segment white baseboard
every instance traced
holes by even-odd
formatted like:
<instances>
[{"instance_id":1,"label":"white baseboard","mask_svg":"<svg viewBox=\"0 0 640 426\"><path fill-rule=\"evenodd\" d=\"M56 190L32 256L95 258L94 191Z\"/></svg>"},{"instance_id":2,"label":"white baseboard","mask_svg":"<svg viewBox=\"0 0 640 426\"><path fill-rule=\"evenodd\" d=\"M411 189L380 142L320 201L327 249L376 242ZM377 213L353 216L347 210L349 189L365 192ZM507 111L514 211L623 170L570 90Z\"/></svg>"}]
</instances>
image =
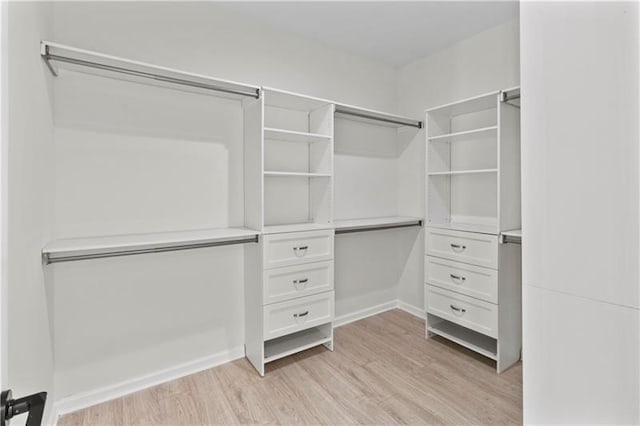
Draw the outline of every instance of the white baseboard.
<instances>
[{"instance_id":1,"label":"white baseboard","mask_svg":"<svg viewBox=\"0 0 640 426\"><path fill-rule=\"evenodd\" d=\"M48 413L47 417L42 420L42 425L49 426L57 426L59 415L57 411L57 405L55 404L54 403Z\"/></svg>"},{"instance_id":2,"label":"white baseboard","mask_svg":"<svg viewBox=\"0 0 640 426\"><path fill-rule=\"evenodd\" d=\"M398 304L398 300L394 300L389 302L378 305L336 317L334 320L334 327L338 327L344 325L375 315L397 308Z\"/></svg>"},{"instance_id":3,"label":"white baseboard","mask_svg":"<svg viewBox=\"0 0 640 426\"><path fill-rule=\"evenodd\" d=\"M397 302L397 308L408 313L413 315L419 318L424 319L426 318L426 314L424 309L419 308L415 306L399 300Z\"/></svg>"},{"instance_id":4,"label":"white baseboard","mask_svg":"<svg viewBox=\"0 0 640 426\"><path fill-rule=\"evenodd\" d=\"M124 396L147 388L186 376L245 357L244 347L242 346L181 364L149 374L118 383L60 399L54 405L52 411L55 415L57 424L57 417L69 413Z\"/></svg>"},{"instance_id":5,"label":"white baseboard","mask_svg":"<svg viewBox=\"0 0 640 426\"><path fill-rule=\"evenodd\" d=\"M178 365L146 375L86 392L73 395L56 401L51 410L47 420L42 424L55 426L59 416L83 409L97 404L111 400L157 385L208 369L244 357L244 347L238 347L228 351L225 351ZM397 299L389 302L336 317L334 321L334 328L397 308L424 320L425 316L424 310Z\"/></svg>"}]
</instances>

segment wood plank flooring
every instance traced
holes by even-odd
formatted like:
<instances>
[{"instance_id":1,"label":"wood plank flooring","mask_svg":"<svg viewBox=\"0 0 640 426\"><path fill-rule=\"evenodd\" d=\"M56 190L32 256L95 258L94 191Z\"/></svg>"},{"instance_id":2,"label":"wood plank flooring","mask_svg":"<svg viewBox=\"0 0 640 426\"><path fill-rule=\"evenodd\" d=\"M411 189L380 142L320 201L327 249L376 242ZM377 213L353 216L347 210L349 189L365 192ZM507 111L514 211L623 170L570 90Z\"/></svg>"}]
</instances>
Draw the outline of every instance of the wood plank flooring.
<instances>
[{"instance_id":1,"label":"wood plank flooring","mask_svg":"<svg viewBox=\"0 0 640 426\"><path fill-rule=\"evenodd\" d=\"M259 423L282 424L522 424L522 370L520 363L500 375L496 375L494 362L439 337L424 340L424 321L402 311L393 310L335 329L335 352L330 352L321 346L268 365L266 377L261 378L245 358L205 371L61 417L58 425L152 425L254 424Z\"/></svg>"}]
</instances>

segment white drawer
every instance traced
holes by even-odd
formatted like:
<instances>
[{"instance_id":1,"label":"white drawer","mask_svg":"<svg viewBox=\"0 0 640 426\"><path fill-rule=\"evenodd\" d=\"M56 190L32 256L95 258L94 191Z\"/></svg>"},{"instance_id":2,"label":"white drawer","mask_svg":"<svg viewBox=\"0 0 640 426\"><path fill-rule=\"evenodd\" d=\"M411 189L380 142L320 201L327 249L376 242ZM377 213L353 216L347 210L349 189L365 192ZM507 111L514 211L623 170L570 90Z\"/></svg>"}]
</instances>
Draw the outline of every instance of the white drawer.
<instances>
[{"instance_id":1,"label":"white drawer","mask_svg":"<svg viewBox=\"0 0 640 426\"><path fill-rule=\"evenodd\" d=\"M475 266L434 257L425 256L425 282L429 284L460 293L496 304L498 303L498 275L497 270Z\"/></svg>"},{"instance_id":2,"label":"white drawer","mask_svg":"<svg viewBox=\"0 0 640 426\"><path fill-rule=\"evenodd\" d=\"M263 303L268 304L333 290L334 286L334 278L333 261L327 261L265 270L263 279L264 285Z\"/></svg>"},{"instance_id":3,"label":"white drawer","mask_svg":"<svg viewBox=\"0 0 640 426\"><path fill-rule=\"evenodd\" d=\"M440 257L471 264L496 269L498 268L498 240L497 236L477 233L454 231L428 228L426 232L426 255Z\"/></svg>"},{"instance_id":4,"label":"white drawer","mask_svg":"<svg viewBox=\"0 0 640 426\"><path fill-rule=\"evenodd\" d=\"M292 300L264 306L264 339L267 340L327 323L332 321L334 316L334 292L331 291Z\"/></svg>"},{"instance_id":5,"label":"white drawer","mask_svg":"<svg viewBox=\"0 0 640 426\"><path fill-rule=\"evenodd\" d=\"M425 285L425 303L427 307L427 312L465 327L496 339L498 335L498 310L496 305L466 296L436 287L429 285Z\"/></svg>"},{"instance_id":6,"label":"white drawer","mask_svg":"<svg viewBox=\"0 0 640 426\"><path fill-rule=\"evenodd\" d=\"M265 235L263 247L264 253L264 267L265 269L333 259L334 235L334 230L324 230L320 231L315 231L291 233L273 234Z\"/></svg>"}]
</instances>

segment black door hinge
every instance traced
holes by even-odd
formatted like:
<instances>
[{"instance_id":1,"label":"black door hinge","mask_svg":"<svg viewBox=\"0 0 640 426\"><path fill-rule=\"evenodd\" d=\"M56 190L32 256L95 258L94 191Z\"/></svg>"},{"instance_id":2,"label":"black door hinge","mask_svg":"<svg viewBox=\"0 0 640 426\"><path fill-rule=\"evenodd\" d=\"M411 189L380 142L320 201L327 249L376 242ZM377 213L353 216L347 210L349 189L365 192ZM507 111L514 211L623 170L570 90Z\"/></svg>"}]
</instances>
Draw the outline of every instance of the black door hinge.
<instances>
[{"instance_id":1,"label":"black door hinge","mask_svg":"<svg viewBox=\"0 0 640 426\"><path fill-rule=\"evenodd\" d=\"M13 399L11 390L5 390L0 395L0 426L7 426L10 419L18 415L28 412L26 426L41 426L42 420L47 395L47 392L41 392L17 399Z\"/></svg>"}]
</instances>

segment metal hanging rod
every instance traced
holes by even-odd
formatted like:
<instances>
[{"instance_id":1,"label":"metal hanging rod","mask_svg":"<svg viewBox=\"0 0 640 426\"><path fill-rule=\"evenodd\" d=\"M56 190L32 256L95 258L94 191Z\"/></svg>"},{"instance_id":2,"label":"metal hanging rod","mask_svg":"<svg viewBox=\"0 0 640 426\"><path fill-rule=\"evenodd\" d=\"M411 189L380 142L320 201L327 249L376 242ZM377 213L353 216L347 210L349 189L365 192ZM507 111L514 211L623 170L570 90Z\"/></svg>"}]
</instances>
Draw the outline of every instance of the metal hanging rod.
<instances>
[{"instance_id":1,"label":"metal hanging rod","mask_svg":"<svg viewBox=\"0 0 640 426\"><path fill-rule=\"evenodd\" d=\"M392 115L383 113L344 105L336 104L335 112L338 114L347 115L363 119L381 122L394 125L401 126L414 127L419 129L422 128L422 121Z\"/></svg>"},{"instance_id":2,"label":"metal hanging rod","mask_svg":"<svg viewBox=\"0 0 640 426\"><path fill-rule=\"evenodd\" d=\"M521 97L520 88L513 88L515 89L510 89L501 91L500 94L500 98L501 102L504 102L508 104L517 108L520 108L520 106L521 105L511 102L516 100L520 100Z\"/></svg>"},{"instance_id":3,"label":"metal hanging rod","mask_svg":"<svg viewBox=\"0 0 640 426\"><path fill-rule=\"evenodd\" d=\"M417 221L412 223L386 224L388 225L376 225L341 229L337 228L335 230L335 234L342 234L351 233L372 231L392 229L400 228L415 227L421 227L423 223L422 219Z\"/></svg>"},{"instance_id":4,"label":"metal hanging rod","mask_svg":"<svg viewBox=\"0 0 640 426\"><path fill-rule=\"evenodd\" d=\"M205 76L200 76L166 68L87 51L46 42L42 42L41 55L46 62L48 67L54 76L59 75L50 61L55 61L127 75L168 83L208 90L229 94L256 98L260 97L260 88L220 80L216 80ZM150 71L138 70L126 67L127 64L142 68L146 68ZM184 75L184 77L176 77L161 74L161 72ZM51 53L52 49L61 51L61 54ZM198 81L196 79L213 81L209 83ZM109 61L123 65L116 65L105 63ZM88 57L92 59L76 57L71 55Z\"/></svg>"},{"instance_id":5,"label":"metal hanging rod","mask_svg":"<svg viewBox=\"0 0 640 426\"><path fill-rule=\"evenodd\" d=\"M42 252L43 261L46 265L56 263L85 260L135 255L187 250L199 249L211 247L250 243L257 243L260 237L256 236L246 237L230 240L170 246L142 249L129 249L115 250L111 252L92 253L77 255L53 255L50 253Z\"/></svg>"}]
</instances>

